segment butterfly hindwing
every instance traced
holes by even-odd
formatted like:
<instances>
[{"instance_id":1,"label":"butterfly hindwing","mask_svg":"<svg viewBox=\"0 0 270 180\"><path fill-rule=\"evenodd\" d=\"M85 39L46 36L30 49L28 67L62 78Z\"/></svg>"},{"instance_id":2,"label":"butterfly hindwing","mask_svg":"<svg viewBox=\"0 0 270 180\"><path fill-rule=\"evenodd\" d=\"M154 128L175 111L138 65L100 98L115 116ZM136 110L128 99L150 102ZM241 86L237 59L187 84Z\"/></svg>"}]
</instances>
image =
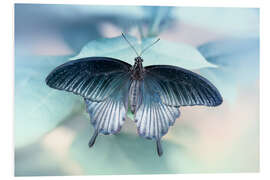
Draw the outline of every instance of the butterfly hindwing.
<instances>
[{"instance_id":1,"label":"butterfly hindwing","mask_svg":"<svg viewBox=\"0 0 270 180\"><path fill-rule=\"evenodd\" d=\"M125 74L124 79L120 84L119 82L118 88L115 89L113 93L104 100L100 102L91 101L91 100L85 98L86 107L87 111L89 114L91 122L97 132L105 134L114 134L120 131L121 128L126 118L126 115L128 107L128 91L130 83L130 79L129 74Z\"/></svg>"},{"instance_id":2,"label":"butterfly hindwing","mask_svg":"<svg viewBox=\"0 0 270 180\"><path fill-rule=\"evenodd\" d=\"M164 135L168 132L169 127L173 125L175 121L180 115L179 108L171 106L165 105L162 101L158 93L157 89L154 88L157 84L148 77L145 77L141 82L141 90L139 96L141 96L141 104L137 108L135 112L135 121L137 126L137 130L139 135L149 139L153 139L158 140Z\"/></svg>"},{"instance_id":3,"label":"butterfly hindwing","mask_svg":"<svg viewBox=\"0 0 270 180\"><path fill-rule=\"evenodd\" d=\"M209 106L216 106L222 104L222 98L219 92L213 84L206 79L199 75L193 72L179 67L166 65L156 65L154 66L149 66L145 67L146 72L144 77L152 79L155 83L155 89L158 89L161 100L164 104L177 107L184 106L202 105Z\"/></svg>"},{"instance_id":4,"label":"butterfly hindwing","mask_svg":"<svg viewBox=\"0 0 270 180\"><path fill-rule=\"evenodd\" d=\"M60 66L55 69L47 76L46 81L47 85L53 88L67 91L72 92L92 101L101 101L105 99L113 93L119 86L119 84L125 79L123 79L128 72L131 65L119 60L111 58L103 57L91 57L77 60L70 61Z\"/></svg>"}]
</instances>

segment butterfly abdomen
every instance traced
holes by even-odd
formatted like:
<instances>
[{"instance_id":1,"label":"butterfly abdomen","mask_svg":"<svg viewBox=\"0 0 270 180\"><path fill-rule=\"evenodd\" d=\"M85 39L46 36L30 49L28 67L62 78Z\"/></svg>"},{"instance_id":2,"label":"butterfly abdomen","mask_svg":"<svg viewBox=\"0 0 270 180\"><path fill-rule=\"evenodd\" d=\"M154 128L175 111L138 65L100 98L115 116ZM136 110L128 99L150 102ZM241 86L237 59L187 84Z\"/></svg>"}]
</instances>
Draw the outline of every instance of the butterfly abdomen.
<instances>
[{"instance_id":1,"label":"butterfly abdomen","mask_svg":"<svg viewBox=\"0 0 270 180\"><path fill-rule=\"evenodd\" d=\"M129 92L129 102L131 110L132 113L134 114L139 105L140 105L142 96L141 95L141 90L142 80L133 80L131 83L130 89Z\"/></svg>"}]
</instances>

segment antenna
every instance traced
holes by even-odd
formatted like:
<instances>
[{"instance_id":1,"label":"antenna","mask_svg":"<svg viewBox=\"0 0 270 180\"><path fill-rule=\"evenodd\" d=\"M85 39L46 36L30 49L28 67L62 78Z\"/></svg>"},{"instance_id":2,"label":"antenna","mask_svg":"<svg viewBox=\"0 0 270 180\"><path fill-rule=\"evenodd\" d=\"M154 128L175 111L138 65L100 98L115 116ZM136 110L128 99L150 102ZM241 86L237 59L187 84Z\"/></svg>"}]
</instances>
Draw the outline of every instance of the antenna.
<instances>
[{"instance_id":1,"label":"antenna","mask_svg":"<svg viewBox=\"0 0 270 180\"><path fill-rule=\"evenodd\" d=\"M140 56L134 47L128 40L122 32L123 39L124 38L135 52L137 55L138 56Z\"/></svg>"},{"instance_id":2,"label":"antenna","mask_svg":"<svg viewBox=\"0 0 270 180\"><path fill-rule=\"evenodd\" d=\"M144 49L142 51L139 56L140 56L147 50L155 44L161 39L159 37L157 40Z\"/></svg>"}]
</instances>

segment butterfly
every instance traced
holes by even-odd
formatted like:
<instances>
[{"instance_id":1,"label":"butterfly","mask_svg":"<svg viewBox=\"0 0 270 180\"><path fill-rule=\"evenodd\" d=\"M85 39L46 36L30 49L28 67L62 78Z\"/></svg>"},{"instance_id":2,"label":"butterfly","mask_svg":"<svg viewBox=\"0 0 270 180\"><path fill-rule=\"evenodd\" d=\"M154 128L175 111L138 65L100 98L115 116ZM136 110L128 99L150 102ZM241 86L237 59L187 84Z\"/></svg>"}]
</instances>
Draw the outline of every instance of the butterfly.
<instances>
[{"instance_id":1,"label":"butterfly","mask_svg":"<svg viewBox=\"0 0 270 180\"><path fill-rule=\"evenodd\" d=\"M205 78L191 71L176 66L166 65L152 65L144 67L143 64L142 53L159 41L159 39L146 48L139 54L126 37L122 34L124 38L134 50L137 55L133 66L121 60L108 57L88 57L70 61L55 68L46 78L46 83L49 87L74 93L83 97L86 104L86 110L89 114L91 123L95 129L94 133L89 142L89 147L93 146L99 133L107 135L118 133L125 121L129 108L134 116L134 121L137 126L137 133L144 138L155 140L158 155L161 156L163 152L161 144L161 139L168 131L170 127L174 125L176 119L180 117L180 106L187 106L199 105L210 106L217 106L221 104L223 100L219 92L215 86Z\"/></svg>"}]
</instances>

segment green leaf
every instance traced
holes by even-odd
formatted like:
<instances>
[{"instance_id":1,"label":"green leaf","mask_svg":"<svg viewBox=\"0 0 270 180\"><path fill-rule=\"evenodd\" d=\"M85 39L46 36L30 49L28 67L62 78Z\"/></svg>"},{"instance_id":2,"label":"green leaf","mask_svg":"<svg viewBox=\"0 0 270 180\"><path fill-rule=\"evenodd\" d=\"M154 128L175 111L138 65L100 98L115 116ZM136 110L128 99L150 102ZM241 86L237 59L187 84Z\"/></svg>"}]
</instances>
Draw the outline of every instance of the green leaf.
<instances>
[{"instance_id":1,"label":"green leaf","mask_svg":"<svg viewBox=\"0 0 270 180\"><path fill-rule=\"evenodd\" d=\"M80 107L77 105L81 103L80 98L70 93L56 90L51 88L46 85L45 80L46 76L57 66L67 61L68 57L46 57L32 56L24 57L20 56L15 58L15 129L15 147L21 147L31 143L37 140L48 131L53 129L60 122L76 110L76 107Z\"/></svg>"},{"instance_id":2,"label":"green leaf","mask_svg":"<svg viewBox=\"0 0 270 180\"><path fill-rule=\"evenodd\" d=\"M158 65L156 64L169 65L178 66L187 69L196 69L208 67L217 67L217 66L210 63L206 61L206 60L197 49L187 44L170 42L165 40L160 40L159 42L154 45L141 56L144 58L144 66L151 65ZM147 38L142 40L142 47L144 48L150 45L158 38Z\"/></svg>"},{"instance_id":3,"label":"green leaf","mask_svg":"<svg viewBox=\"0 0 270 180\"><path fill-rule=\"evenodd\" d=\"M152 65L164 64L177 66L188 69L197 69L207 67L216 67L216 66L206 61L204 57L201 55L197 49L189 45L182 43L175 43L169 42L165 40L161 40L153 46L142 55L142 58L144 58L143 66ZM134 64L134 59L137 55L129 45L123 38L122 35L114 38L105 38L91 41L83 47L80 53L76 56L71 58L73 60L81 58L95 56L99 56L110 57L122 60L132 65ZM131 36L127 36L127 38L139 53L146 47L152 44L157 38L144 38L140 44L136 38Z\"/></svg>"},{"instance_id":4,"label":"green leaf","mask_svg":"<svg viewBox=\"0 0 270 180\"><path fill-rule=\"evenodd\" d=\"M221 94L223 98L224 101L227 101L232 104L235 103L236 103L237 95L237 87L236 78L232 79L230 74L234 73L233 72L223 68L202 68L204 69L200 69L199 72L202 76L206 77L211 82L215 85Z\"/></svg>"}]
</instances>

